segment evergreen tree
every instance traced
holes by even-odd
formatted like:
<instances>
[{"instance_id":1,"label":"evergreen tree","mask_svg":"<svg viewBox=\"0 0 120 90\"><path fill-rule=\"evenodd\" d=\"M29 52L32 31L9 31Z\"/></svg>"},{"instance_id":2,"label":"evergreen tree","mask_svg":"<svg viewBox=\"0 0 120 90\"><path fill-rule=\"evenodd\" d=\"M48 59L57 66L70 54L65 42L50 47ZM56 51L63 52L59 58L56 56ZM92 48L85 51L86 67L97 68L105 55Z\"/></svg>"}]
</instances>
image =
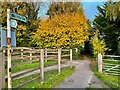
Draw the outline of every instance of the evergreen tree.
<instances>
[{"instance_id":1,"label":"evergreen tree","mask_svg":"<svg viewBox=\"0 0 120 90\"><path fill-rule=\"evenodd\" d=\"M109 2L108 3L106 7L106 17L107 15L110 19L111 20L118 20L119 19L120 21L120 1L116 2L111 1Z\"/></svg>"},{"instance_id":2,"label":"evergreen tree","mask_svg":"<svg viewBox=\"0 0 120 90\"><path fill-rule=\"evenodd\" d=\"M99 13L96 17L93 23L94 24L94 28L99 30L101 35L102 35L105 41L107 48L110 48L107 50L107 54L118 54L118 45L120 33L120 24L119 26L120 20L110 20L110 17L107 16L106 18L106 13L107 5L112 2L108 2L110 3L106 3L103 7L98 6L98 9Z\"/></svg>"}]
</instances>

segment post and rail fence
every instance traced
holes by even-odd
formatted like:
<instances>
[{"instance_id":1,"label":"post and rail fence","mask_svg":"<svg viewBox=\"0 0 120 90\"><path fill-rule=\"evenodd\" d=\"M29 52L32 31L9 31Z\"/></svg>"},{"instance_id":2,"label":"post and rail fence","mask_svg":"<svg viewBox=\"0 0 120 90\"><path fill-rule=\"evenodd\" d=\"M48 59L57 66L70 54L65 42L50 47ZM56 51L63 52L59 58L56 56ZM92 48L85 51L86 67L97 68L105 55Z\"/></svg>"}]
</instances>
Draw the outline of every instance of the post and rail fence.
<instances>
[{"instance_id":1,"label":"post and rail fence","mask_svg":"<svg viewBox=\"0 0 120 90\"><path fill-rule=\"evenodd\" d=\"M15 71L14 74L12 71L12 80L16 79L16 77L23 74L28 72L32 72L34 70L40 69L40 78L41 76L40 82L43 83L44 83L44 63L45 59L47 61L52 60L56 60L58 64L58 75L60 74L61 70L61 63L62 59L64 61L66 60L72 62L72 49L46 49L32 48L22 47L18 47L16 48L12 48L11 51L12 51L11 53L12 63L11 67L12 69L16 67L16 66L18 67L25 64L30 64L36 62L38 62L39 63L40 61L40 67L35 68L26 70L26 72L18 71L16 75ZM6 72L6 68L5 68L7 64L7 60L6 53L8 52L4 52L8 50L5 48L2 53L1 56L2 57L0 61L0 71L3 73L0 73L0 79L2 82L1 81L0 85L1 83L0 88L5 88L5 79L7 79L8 78L6 74L7 74ZM65 57L69 57L70 58L65 58ZM66 52L68 53L63 53Z\"/></svg>"}]
</instances>

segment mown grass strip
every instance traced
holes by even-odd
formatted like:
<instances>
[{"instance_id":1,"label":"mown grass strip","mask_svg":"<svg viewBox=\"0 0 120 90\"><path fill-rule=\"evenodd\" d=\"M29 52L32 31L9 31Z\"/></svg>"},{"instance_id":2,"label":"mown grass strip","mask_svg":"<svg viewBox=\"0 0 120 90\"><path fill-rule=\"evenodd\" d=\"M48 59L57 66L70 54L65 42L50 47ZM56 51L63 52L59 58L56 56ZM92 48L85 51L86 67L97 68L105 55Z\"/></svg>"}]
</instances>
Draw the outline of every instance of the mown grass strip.
<instances>
[{"instance_id":1,"label":"mown grass strip","mask_svg":"<svg viewBox=\"0 0 120 90\"><path fill-rule=\"evenodd\" d=\"M120 88L120 84L119 86L120 83L119 76L116 76L104 74L102 72L102 74L98 72L97 73L97 68L94 68L93 70L95 75L101 80L108 86L111 88Z\"/></svg>"},{"instance_id":2,"label":"mown grass strip","mask_svg":"<svg viewBox=\"0 0 120 90\"><path fill-rule=\"evenodd\" d=\"M58 71L57 70L53 70L46 72L45 73L45 80L44 84L40 84L40 79L39 78L36 80L32 82L27 84L20 88L50 88L55 87L55 86L60 84L60 82L64 81L64 79L73 73L75 69L73 67L71 70L71 67L66 67L68 68L64 68L61 70L61 74L59 75L58 76ZM30 76L29 76L19 79L13 80L13 88L19 85L20 84L25 82L29 80L40 76L40 74L35 74Z\"/></svg>"},{"instance_id":3,"label":"mown grass strip","mask_svg":"<svg viewBox=\"0 0 120 90\"><path fill-rule=\"evenodd\" d=\"M12 73L20 72L21 71L29 69L39 68L40 66L40 62L32 62L34 63L30 63L26 64L27 63L13 67L12 68ZM58 63L56 62L58 61L53 60L49 60L46 62L44 62L45 68L46 66L50 66ZM7 73L7 68L5 71L6 75Z\"/></svg>"},{"instance_id":4,"label":"mown grass strip","mask_svg":"<svg viewBox=\"0 0 120 90\"><path fill-rule=\"evenodd\" d=\"M12 73L20 72L20 71L29 69L36 68L40 67L40 62L36 62L32 63L24 64L17 66L13 67L12 69ZM57 64L57 61L52 60L48 60L50 61L44 63L45 67L48 66L52 65Z\"/></svg>"},{"instance_id":5,"label":"mown grass strip","mask_svg":"<svg viewBox=\"0 0 120 90\"><path fill-rule=\"evenodd\" d=\"M23 87L24 88L50 88L55 87L55 86L60 84L60 82L65 81L63 80L74 72L74 69L72 69L69 67L67 68L65 68L61 70L61 74L59 75L58 76L58 71L57 70L53 70L45 73L45 80L44 84L40 84L40 80L38 80Z\"/></svg>"}]
</instances>

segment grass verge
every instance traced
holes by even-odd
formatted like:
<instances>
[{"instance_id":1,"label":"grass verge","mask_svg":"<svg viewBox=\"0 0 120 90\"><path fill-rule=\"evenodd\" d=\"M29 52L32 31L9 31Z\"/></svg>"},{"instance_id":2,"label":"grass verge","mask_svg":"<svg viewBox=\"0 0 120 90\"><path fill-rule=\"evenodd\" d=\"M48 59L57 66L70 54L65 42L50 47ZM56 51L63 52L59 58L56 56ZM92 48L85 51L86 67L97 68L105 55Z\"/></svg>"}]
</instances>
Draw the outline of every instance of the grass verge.
<instances>
[{"instance_id":1,"label":"grass verge","mask_svg":"<svg viewBox=\"0 0 120 90\"><path fill-rule=\"evenodd\" d=\"M77 53L75 49L74 48L72 53L73 57L73 60L83 60L83 58L81 54L79 53L81 52L80 49L79 47Z\"/></svg>"},{"instance_id":2,"label":"grass verge","mask_svg":"<svg viewBox=\"0 0 120 90\"><path fill-rule=\"evenodd\" d=\"M40 67L40 62L36 62L32 63L24 64L17 66L13 67L12 69L12 73L14 73L24 70L29 69L36 68ZM57 64L57 61L53 60L49 60L48 62L44 62L45 67L48 66L52 65Z\"/></svg>"},{"instance_id":3,"label":"grass verge","mask_svg":"<svg viewBox=\"0 0 120 90\"><path fill-rule=\"evenodd\" d=\"M58 76L58 71L57 70L53 70L46 72L45 73L45 82L42 84L40 84L40 79L34 81L25 85L22 87L20 88L52 88L60 84L60 82L64 81L64 79L73 73L75 69L74 68L66 67L68 68L64 68L61 70L61 74L59 75ZM29 76L19 79L13 80L13 87L15 87L20 84L29 80L36 77L40 76L40 74L35 74L30 76Z\"/></svg>"},{"instance_id":4,"label":"grass verge","mask_svg":"<svg viewBox=\"0 0 120 90\"><path fill-rule=\"evenodd\" d=\"M120 85L119 76L108 75L103 73L99 73L98 71L96 62L94 60L92 61L91 62L91 67L95 75L102 81L103 81L104 84L113 89L117 89L120 88Z\"/></svg>"}]
</instances>

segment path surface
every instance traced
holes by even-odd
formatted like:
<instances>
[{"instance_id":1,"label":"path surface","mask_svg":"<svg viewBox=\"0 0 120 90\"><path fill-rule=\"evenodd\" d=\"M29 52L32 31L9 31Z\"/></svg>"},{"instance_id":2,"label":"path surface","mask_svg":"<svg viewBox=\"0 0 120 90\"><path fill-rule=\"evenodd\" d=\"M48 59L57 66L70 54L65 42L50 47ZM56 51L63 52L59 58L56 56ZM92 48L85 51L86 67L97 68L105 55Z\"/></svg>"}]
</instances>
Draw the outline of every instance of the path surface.
<instances>
[{"instance_id":1,"label":"path surface","mask_svg":"<svg viewBox=\"0 0 120 90\"><path fill-rule=\"evenodd\" d=\"M109 87L105 85L104 84L104 83L100 80L94 75L93 75L88 87L91 88L107 88L108 90Z\"/></svg>"},{"instance_id":2,"label":"path surface","mask_svg":"<svg viewBox=\"0 0 120 90\"><path fill-rule=\"evenodd\" d=\"M75 62L77 63L76 68L75 73L74 73L65 79L64 82L61 82L60 85L59 85L53 88L85 88L83 89L88 88L109 88L105 85L104 85L102 81L101 81L95 76L90 68L90 58L85 56L83 56L84 60L78 61ZM75 63L74 61L73 63Z\"/></svg>"},{"instance_id":3,"label":"path surface","mask_svg":"<svg viewBox=\"0 0 120 90\"><path fill-rule=\"evenodd\" d=\"M56 88L84 88L88 87L89 84L92 77L93 73L90 68L89 63L90 65L90 61L86 60L81 60L83 61L77 61L78 64L77 64L75 73L71 75L67 78L63 81L65 82L60 83L60 85L55 87Z\"/></svg>"}]
</instances>

